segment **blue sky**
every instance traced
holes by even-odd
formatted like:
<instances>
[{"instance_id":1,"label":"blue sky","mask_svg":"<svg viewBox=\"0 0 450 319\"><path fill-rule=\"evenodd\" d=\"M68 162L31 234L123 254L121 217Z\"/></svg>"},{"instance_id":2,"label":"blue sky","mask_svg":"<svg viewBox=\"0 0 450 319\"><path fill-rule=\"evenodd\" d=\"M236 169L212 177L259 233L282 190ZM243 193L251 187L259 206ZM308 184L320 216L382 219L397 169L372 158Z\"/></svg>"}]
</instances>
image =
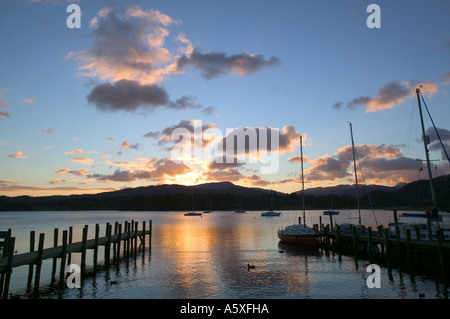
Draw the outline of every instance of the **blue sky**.
<instances>
[{"instance_id":1,"label":"blue sky","mask_svg":"<svg viewBox=\"0 0 450 319\"><path fill-rule=\"evenodd\" d=\"M10 196L90 193L127 187L168 183L196 184L211 181L230 181L239 185L263 187L291 193L299 189L299 134L304 136L304 154L306 187L353 183L352 164L349 154L350 134L348 122L352 122L357 150L366 183L393 185L427 177L416 158L424 158L414 87L422 83L422 93L446 147L450 144L449 108L450 60L450 4L446 1L252 1L119 1L7 0L0 3L0 126L0 194ZM261 174L262 163L235 163L220 165L200 160L188 162L175 161L170 151L176 142L169 140L171 130L178 127L190 128L200 123L225 135L228 128L280 129L279 168L272 174ZM450 174L450 166L439 147L431 130L430 156L435 159L433 175ZM81 8L81 28L68 28L66 7L74 2ZM382 28L368 28L366 7L372 3L379 4Z\"/></svg>"}]
</instances>

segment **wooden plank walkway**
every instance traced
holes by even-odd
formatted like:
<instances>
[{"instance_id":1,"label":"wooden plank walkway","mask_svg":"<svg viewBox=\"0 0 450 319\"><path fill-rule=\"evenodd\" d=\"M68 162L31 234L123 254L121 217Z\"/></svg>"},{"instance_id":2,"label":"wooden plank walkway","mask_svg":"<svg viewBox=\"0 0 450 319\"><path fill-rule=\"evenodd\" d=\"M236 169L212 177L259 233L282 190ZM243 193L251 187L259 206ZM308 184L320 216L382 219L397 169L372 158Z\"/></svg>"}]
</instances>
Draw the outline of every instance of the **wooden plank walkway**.
<instances>
[{"instance_id":1,"label":"wooden plank walkway","mask_svg":"<svg viewBox=\"0 0 450 319\"><path fill-rule=\"evenodd\" d=\"M127 233L123 233L120 235L111 235L110 242L108 237L98 238L98 242L96 245L96 239L90 239L86 241L86 249L93 249L97 246L105 246L109 243L110 244L116 243L120 240L126 240L145 235L151 235L150 229L145 231L139 231ZM11 268L15 268L23 265L34 264L38 262L39 252L36 251L14 255L12 259ZM42 254L42 260L54 258L60 258L63 252L63 246L57 246L43 249ZM66 254L82 252L83 248L83 242L75 242L77 243L68 244L67 247ZM0 272L6 271L8 266L8 257L0 257Z\"/></svg>"},{"instance_id":2,"label":"wooden plank walkway","mask_svg":"<svg viewBox=\"0 0 450 319\"><path fill-rule=\"evenodd\" d=\"M0 297L7 300L12 270L17 267L29 265L29 283L33 274L33 264L36 268L34 291L36 295L39 288L42 261L48 259L53 259L53 263L52 278L56 270L56 260L60 257L60 284L63 285L66 275L66 263L71 264L71 253L81 253L81 276L83 276L86 269L86 253L89 249L94 250L93 259L94 271L97 266L98 246L104 246L104 260L105 264L109 265L111 252L111 247L113 247L113 256L120 256L121 243L123 242L123 247L124 255L128 258L132 252L136 253L138 245L137 240L140 239L140 245L145 249L145 237L148 236L149 248L151 250L152 221L150 220L146 230L146 221L142 222L142 229L138 230L138 223L133 220L131 222L125 221L122 233L122 224L115 222L114 235L110 223L106 223L105 234L103 237L99 237L100 226L96 223L94 231L96 237L88 240L88 225L84 227L82 233L82 240L79 242L72 243L72 227L63 231L62 240L62 244L58 246L58 228L54 229L53 243L54 247L44 248L45 232L39 235L38 249L35 251L35 231L30 231L30 252L19 254L14 254L15 242L16 238L11 235L11 229L6 232L2 232L4 239L2 247L2 255L0 258Z\"/></svg>"}]
</instances>

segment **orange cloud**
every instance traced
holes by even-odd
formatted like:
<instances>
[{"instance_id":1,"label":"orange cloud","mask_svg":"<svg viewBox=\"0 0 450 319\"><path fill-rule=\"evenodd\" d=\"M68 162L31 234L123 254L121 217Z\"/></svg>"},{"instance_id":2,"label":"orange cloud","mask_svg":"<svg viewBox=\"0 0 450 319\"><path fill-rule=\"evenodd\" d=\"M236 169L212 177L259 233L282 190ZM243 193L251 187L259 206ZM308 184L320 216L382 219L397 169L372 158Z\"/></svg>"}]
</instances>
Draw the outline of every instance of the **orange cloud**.
<instances>
[{"instance_id":1,"label":"orange cloud","mask_svg":"<svg viewBox=\"0 0 450 319\"><path fill-rule=\"evenodd\" d=\"M27 155L23 155L23 152L21 151L19 151L13 154L9 154L8 157L15 158L20 158L25 159L29 157Z\"/></svg>"},{"instance_id":2,"label":"orange cloud","mask_svg":"<svg viewBox=\"0 0 450 319\"><path fill-rule=\"evenodd\" d=\"M91 165L93 162L93 160L89 158L83 157L85 158L72 158L71 161L73 162L80 163L86 165Z\"/></svg>"}]
</instances>

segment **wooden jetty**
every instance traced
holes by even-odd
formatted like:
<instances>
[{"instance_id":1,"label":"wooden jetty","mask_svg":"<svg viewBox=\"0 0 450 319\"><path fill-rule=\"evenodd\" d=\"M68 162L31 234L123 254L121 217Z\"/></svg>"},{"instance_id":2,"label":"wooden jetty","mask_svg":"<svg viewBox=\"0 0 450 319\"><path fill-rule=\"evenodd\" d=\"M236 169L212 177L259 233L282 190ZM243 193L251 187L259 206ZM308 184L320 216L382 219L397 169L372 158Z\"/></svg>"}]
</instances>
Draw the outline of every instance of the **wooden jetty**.
<instances>
[{"instance_id":1,"label":"wooden jetty","mask_svg":"<svg viewBox=\"0 0 450 319\"><path fill-rule=\"evenodd\" d=\"M379 261L383 261L388 268L393 264L406 266L406 269L412 273L416 272L420 269L427 269L433 272L445 282L450 278L449 268L450 262L450 241L444 241L442 233L438 231L435 239L431 240L420 239L420 236L416 235L416 239L412 239L411 232L408 228L406 231L406 238L400 238L398 228L398 223L397 212L394 210L394 220L397 231L396 233L390 233L388 228L379 225L375 230L370 227L360 226L355 225L348 231L341 231L340 225L327 224L325 227L320 217L320 223L313 226L319 236L321 247L335 251L348 253L357 259L362 257L367 258L371 263L377 256Z\"/></svg>"},{"instance_id":2,"label":"wooden jetty","mask_svg":"<svg viewBox=\"0 0 450 319\"><path fill-rule=\"evenodd\" d=\"M34 293L38 292L40 281L42 261L46 259L53 259L52 279L56 271L56 267L57 259L60 258L60 268L59 277L60 285L64 286L66 275L66 268L71 262L71 253L81 253L81 272L80 276L83 277L86 270L86 260L87 250L93 250L93 266L95 271L98 263L98 246L104 246L104 261L107 266L110 262L111 250L112 248L114 258L121 256L121 245L123 245L123 257L130 257L130 252L136 254L138 247L145 249L145 237L148 236L148 241L149 249L151 249L152 221L150 220L148 226L144 220L140 231L138 222L133 221L127 222L123 225L115 221L114 230L114 234L111 223L106 224L104 236L100 238L100 229L99 224L95 224L94 238L88 239L88 228L87 224L83 229L81 242L72 242L73 231L72 227L62 232L62 243L58 246L58 228L54 229L54 243L53 247L44 248L45 232L39 235L38 247L35 251L35 231L30 231L30 253L15 254L15 237L12 236L11 230L1 232L2 242L2 253L0 259L0 271L1 275L0 284L0 297L4 299L8 298L11 275L13 269L20 266L29 265L29 275L28 280L31 284L33 272L33 266L35 265ZM139 246L138 239L140 240Z\"/></svg>"}]
</instances>

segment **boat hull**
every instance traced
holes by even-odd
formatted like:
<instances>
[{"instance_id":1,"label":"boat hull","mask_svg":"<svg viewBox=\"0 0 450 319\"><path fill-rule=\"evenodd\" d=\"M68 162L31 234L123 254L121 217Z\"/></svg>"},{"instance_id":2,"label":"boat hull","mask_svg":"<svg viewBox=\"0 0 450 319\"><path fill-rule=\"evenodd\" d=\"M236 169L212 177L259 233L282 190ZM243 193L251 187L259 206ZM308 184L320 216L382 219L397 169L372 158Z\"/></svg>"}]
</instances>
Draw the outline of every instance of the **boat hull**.
<instances>
[{"instance_id":1,"label":"boat hull","mask_svg":"<svg viewBox=\"0 0 450 319\"><path fill-rule=\"evenodd\" d=\"M278 233L278 237L281 241L300 245L311 246L317 246L319 243L318 237L315 235L291 235Z\"/></svg>"}]
</instances>

